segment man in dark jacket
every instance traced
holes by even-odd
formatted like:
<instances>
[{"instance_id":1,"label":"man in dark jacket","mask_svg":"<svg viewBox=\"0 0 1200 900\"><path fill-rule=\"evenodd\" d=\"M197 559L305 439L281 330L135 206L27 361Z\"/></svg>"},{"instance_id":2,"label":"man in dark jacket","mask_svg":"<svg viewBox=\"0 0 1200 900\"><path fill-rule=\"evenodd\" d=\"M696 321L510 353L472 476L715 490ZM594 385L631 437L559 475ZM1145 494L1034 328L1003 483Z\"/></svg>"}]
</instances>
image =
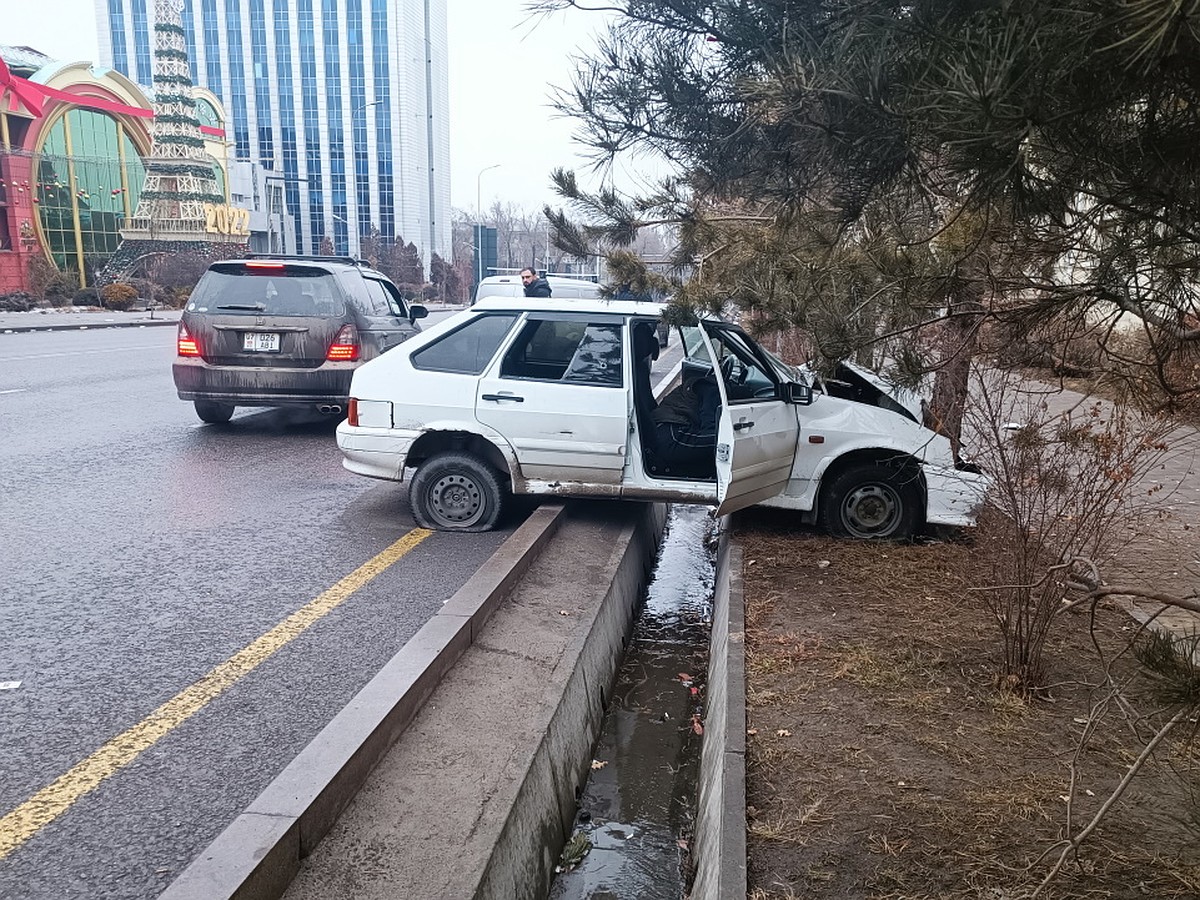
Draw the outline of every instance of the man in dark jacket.
<instances>
[{"instance_id":1,"label":"man in dark jacket","mask_svg":"<svg viewBox=\"0 0 1200 900\"><path fill-rule=\"evenodd\" d=\"M547 280L538 276L534 270L528 267L521 270L520 277L524 287L524 293L526 297L551 298L551 288Z\"/></svg>"}]
</instances>

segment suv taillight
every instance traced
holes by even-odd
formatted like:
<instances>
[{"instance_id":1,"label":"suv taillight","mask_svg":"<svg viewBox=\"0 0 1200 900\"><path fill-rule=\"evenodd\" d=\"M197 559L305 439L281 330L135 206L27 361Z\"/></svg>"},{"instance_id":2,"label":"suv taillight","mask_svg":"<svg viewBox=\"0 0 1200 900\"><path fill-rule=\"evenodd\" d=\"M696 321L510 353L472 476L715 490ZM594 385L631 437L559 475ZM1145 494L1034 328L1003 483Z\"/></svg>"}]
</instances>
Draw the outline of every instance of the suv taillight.
<instances>
[{"instance_id":1,"label":"suv taillight","mask_svg":"<svg viewBox=\"0 0 1200 900\"><path fill-rule=\"evenodd\" d=\"M347 424L353 427L358 427L358 411L356 398L352 397L348 399L347 410Z\"/></svg>"},{"instance_id":2,"label":"suv taillight","mask_svg":"<svg viewBox=\"0 0 1200 900\"><path fill-rule=\"evenodd\" d=\"M201 354L197 340L191 336L184 324L181 321L177 333L177 355L181 357L199 357Z\"/></svg>"},{"instance_id":3,"label":"suv taillight","mask_svg":"<svg viewBox=\"0 0 1200 900\"><path fill-rule=\"evenodd\" d=\"M327 361L355 361L359 359L361 349L359 335L355 326L348 324L342 327L328 349L326 357Z\"/></svg>"}]
</instances>

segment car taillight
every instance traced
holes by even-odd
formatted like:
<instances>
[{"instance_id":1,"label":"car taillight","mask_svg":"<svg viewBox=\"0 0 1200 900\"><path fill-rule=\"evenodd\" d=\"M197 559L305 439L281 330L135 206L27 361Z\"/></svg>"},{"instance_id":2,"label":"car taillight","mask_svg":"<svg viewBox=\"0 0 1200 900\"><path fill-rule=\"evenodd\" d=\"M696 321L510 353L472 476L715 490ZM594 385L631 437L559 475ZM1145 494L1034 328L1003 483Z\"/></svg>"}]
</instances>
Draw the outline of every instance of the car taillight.
<instances>
[{"instance_id":1,"label":"car taillight","mask_svg":"<svg viewBox=\"0 0 1200 900\"><path fill-rule=\"evenodd\" d=\"M184 324L181 322L178 329L177 336L177 354L181 357L198 357L201 355L199 346L197 340L191 336Z\"/></svg>"},{"instance_id":2,"label":"car taillight","mask_svg":"<svg viewBox=\"0 0 1200 900\"><path fill-rule=\"evenodd\" d=\"M348 401L347 408L347 424L353 427L358 427L358 410L356 398L351 397Z\"/></svg>"},{"instance_id":3,"label":"car taillight","mask_svg":"<svg viewBox=\"0 0 1200 900\"><path fill-rule=\"evenodd\" d=\"M359 359L361 347L358 333L356 327L348 324L342 327L328 349L326 357L327 361L355 361Z\"/></svg>"}]
</instances>

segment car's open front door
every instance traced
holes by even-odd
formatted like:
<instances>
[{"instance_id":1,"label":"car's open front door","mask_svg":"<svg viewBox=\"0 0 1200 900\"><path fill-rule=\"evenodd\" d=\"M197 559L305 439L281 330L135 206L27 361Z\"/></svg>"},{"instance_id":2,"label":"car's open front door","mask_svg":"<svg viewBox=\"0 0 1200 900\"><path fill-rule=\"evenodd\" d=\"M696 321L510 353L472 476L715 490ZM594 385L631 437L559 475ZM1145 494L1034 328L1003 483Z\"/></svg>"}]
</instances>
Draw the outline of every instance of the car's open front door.
<instances>
[{"instance_id":1,"label":"car's open front door","mask_svg":"<svg viewBox=\"0 0 1200 900\"><path fill-rule=\"evenodd\" d=\"M722 406L718 429L716 459L719 504L715 514L721 515L741 509L779 494L787 484L793 464L798 434L797 406L784 400L777 372L764 357L756 344L740 329L725 323L704 322L704 329L718 364Z\"/></svg>"}]
</instances>

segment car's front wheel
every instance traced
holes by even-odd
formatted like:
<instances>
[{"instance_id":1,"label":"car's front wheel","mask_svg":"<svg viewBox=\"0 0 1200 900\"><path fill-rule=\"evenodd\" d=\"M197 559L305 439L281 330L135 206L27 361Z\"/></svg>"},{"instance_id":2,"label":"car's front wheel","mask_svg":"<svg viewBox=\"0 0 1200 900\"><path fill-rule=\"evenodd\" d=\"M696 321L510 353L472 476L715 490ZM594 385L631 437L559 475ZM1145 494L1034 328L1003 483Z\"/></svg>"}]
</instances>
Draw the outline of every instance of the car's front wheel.
<instances>
[{"instance_id":1,"label":"car's front wheel","mask_svg":"<svg viewBox=\"0 0 1200 900\"><path fill-rule=\"evenodd\" d=\"M479 458L466 453L447 453L429 458L419 468L410 485L410 499L415 519L423 527L436 530L478 532L494 529L503 511L507 492L497 473Z\"/></svg>"},{"instance_id":2,"label":"car's front wheel","mask_svg":"<svg viewBox=\"0 0 1200 900\"><path fill-rule=\"evenodd\" d=\"M231 418L235 409L233 405L203 400L195 400L194 405L197 416L205 423L214 424L220 424L227 423Z\"/></svg>"},{"instance_id":3,"label":"car's front wheel","mask_svg":"<svg viewBox=\"0 0 1200 900\"><path fill-rule=\"evenodd\" d=\"M916 474L910 470L877 464L864 464L850 467L834 476L821 491L821 519L826 530L837 536L865 539L879 539L901 541L910 540L915 536L921 521L921 495Z\"/></svg>"}]
</instances>

